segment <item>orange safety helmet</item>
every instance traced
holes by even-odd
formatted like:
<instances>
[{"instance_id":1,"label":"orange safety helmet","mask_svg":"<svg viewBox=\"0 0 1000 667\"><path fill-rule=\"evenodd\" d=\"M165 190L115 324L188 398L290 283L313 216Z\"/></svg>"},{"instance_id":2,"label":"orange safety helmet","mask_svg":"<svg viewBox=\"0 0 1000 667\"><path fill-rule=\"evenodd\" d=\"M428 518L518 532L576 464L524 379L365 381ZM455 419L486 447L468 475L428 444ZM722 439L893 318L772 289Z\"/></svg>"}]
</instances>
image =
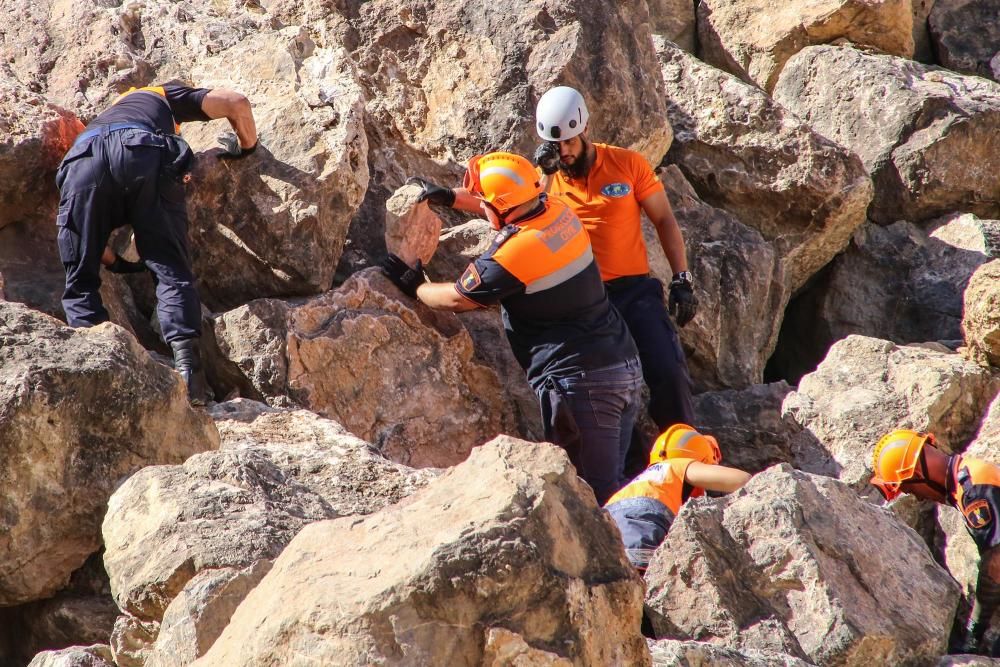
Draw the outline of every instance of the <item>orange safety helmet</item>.
<instances>
[{"instance_id":1,"label":"orange safety helmet","mask_svg":"<svg viewBox=\"0 0 1000 667\"><path fill-rule=\"evenodd\" d=\"M477 161L475 170L470 165L466 178L466 187L485 201L501 216L508 211L533 199L543 192L538 172L528 159L516 154L504 152L493 152L483 156Z\"/></svg>"},{"instance_id":2,"label":"orange safety helmet","mask_svg":"<svg viewBox=\"0 0 1000 667\"><path fill-rule=\"evenodd\" d=\"M897 429L882 437L877 444L873 453L872 466L874 473L870 483L877 487L886 499L891 501L900 495L900 486L902 482L912 477L925 443L936 444L934 437L931 433L923 433L907 429Z\"/></svg>"},{"instance_id":3,"label":"orange safety helmet","mask_svg":"<svg viewBox=\"0 0 1000 667\"><path fill-rule=\"evenodd\" d=\"M715 437L703 435L693 428L685 424L674 424L657 438L650 455L650 465L670 459L686 458L708 464L719 464L722 459L721 451Z\"/></svg>"}]
</instances>

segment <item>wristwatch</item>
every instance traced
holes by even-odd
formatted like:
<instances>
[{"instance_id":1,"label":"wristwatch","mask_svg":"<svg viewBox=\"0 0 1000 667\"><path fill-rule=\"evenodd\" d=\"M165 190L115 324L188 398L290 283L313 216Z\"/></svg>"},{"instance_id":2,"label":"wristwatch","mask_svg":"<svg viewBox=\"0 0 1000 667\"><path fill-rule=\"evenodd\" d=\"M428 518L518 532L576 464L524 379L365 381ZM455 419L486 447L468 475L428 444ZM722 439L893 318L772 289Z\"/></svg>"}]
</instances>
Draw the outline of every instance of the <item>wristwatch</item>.
<instances>
[{"instance_id":1,"label":"wristwatch","mask_svg":"<svg viewBox=\"0 0 1000 667\"><path fill-rule=\"evenodd\" d=\"M692 274L688 271L680 271L682 272L675 273L672 278L672 282L675 281L684 282L693 285L693 279Z\"/></svg>"}]
</instances>

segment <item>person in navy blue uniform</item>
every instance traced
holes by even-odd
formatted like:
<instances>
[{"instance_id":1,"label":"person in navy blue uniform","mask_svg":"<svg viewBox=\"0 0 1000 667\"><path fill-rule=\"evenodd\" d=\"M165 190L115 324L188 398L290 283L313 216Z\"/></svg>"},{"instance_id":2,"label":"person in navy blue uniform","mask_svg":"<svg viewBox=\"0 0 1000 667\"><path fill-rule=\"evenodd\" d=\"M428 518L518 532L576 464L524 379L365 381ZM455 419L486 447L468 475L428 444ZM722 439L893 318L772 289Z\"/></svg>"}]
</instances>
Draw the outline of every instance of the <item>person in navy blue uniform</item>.
<instances>
[{"instance_id":1,"label":"person in navy blue uniform","mask_svg":"<svg viewBox=\"0 0 1000 667\"><path fill-rule=\"evenodd\" d=\"M192 150L180 136L180 123L227 118L235 133L219 139L224 148L218 157L237 160L253 153L257 146L257 134L251 107L246 97L232 90L193 88L175 83L128 90L86 127L61 161L56 178L60 199L57 221L57 244L66 275L62 304L70 327L90 327L110 319L99 295L102 265L111 272L125 273L149 270L155 277L158 315L163 337L173 351L176 369L184 378L192 403L204 403L206 396L198 343L201 332L201 307L191 263L187 234L188 223L184 185L193 160ZM132 227L140 262L128 262L106 248L112 231L125 225Z\"/></svg>"},{"instance_id":2,"label":"person in navy blue uniform","mask_svg":"<svg viewBox=\"0 0 1000 667\"><path fill-rule=\"evenodd\" d=\"M384 272L406 293L433 308L459 312L499 304L508 341L539 400L546 440L563 447L582 478L593 488L598 502L603 504L623 484L625 456L640 402L641 370L637 349L619 313L612 307L599 274L589 237L578 217L564 203L544 196L537 172L525 157L498 151L472 160L467 178L471 186L461 194L477 202L497 231L489 250L475 260L455 283L427 283L419 265L414 269L392 254L383 265ZM418 179L428 200L436 187Z\"/></svg>"},{"instance_id":3,"label":"person in navy blue uniform","mask_svg":"<svg viewBox=\"0 0 1000 667\"><path fill-rule=\"evenodd\" d=\"M949 454L938 448L933 434L906 429L897 429L881 437L873 452L871 482L887 500L893 500L903 493L953 507L963 515L967 531L976 544L980 555L979 570L973 606L966 627L953 629L949 652L1000 657L1000 639L991 642L987 636L995 613L1000 604L1000 466L961 454Z\"/></svg>"}]
</instances>

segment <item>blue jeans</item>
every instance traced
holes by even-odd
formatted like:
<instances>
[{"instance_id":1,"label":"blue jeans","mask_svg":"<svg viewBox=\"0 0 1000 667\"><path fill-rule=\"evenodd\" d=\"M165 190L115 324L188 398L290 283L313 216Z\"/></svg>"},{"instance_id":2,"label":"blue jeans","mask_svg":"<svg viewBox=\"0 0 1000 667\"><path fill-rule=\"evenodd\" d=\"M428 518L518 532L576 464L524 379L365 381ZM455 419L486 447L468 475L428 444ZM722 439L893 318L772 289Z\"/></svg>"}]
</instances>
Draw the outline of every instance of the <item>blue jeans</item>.
<instances>
[{"instance_id":1,"label":"blue jeans","mask_svg":"<svg viewBox=\"0 0 1000 667\"><path fill-rule=\"evenodd\" d=\"M593 488L599 504L603 505L625 482L624 473L625 459L631 439L631 434L641 403L642 369L637 357L614 365L546 379L537 391L547 440L564 448L580 476Z\"/></svg>"}]
</instances>

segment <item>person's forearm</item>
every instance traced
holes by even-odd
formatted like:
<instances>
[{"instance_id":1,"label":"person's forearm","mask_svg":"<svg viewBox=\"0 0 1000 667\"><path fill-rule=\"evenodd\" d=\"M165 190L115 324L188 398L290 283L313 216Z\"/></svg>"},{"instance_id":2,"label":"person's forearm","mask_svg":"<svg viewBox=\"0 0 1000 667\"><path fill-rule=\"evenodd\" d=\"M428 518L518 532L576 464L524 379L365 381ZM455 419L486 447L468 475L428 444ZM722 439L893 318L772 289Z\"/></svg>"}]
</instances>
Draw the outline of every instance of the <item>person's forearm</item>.
<instances>
[{"instance_id":1,"label":"person's forearm","mask_svg":"<svg viewBox=\"0 0 1000 667\"><path fill-rule=\"evenodd\" d=\"M466 298L460 294L452 283L438 283L426 282L417 287L417 298L426 305L432 309L456 312L462 312L478 308L478 304Z\"/></svg>"},{"instance_id":2,"label":"person's forearm","mask_svg":"<svg viewBox=\"0 0 1000 667\"><path fill-rule=\"evenodd\" d=\"M245 149L254 147L257 142L257 133L251 105L245 96L237 92L225 89L213 89L202 100L202 110L211 118L226 118L230 123L239 138L241 147Z\"/></svg>"},{"instance_id":3,"label":"person's forearm","mask_svg":"<svg viewBox=\"0 0 1000 667\"><path fill-rule=\"evenodd\" d=\"M686 254L686 248L682 233L674 217L670 214L657 221L653 221L660 243L669 262L673 273L677 273L688 270L688 266Z\"/></svg>"},{"instance_id":4,"label":"person's forearm","mask_svg":"<svg viewBox=\"0 0 1000 667\"><path fill-rule=\"evenodd\" d=\"M455 201L452 208L468 212L477 213L482 213L481 206L481 200L470 192L463 188L456 188L452 190L455 194Z\"/></svg>"}]
</instances>

